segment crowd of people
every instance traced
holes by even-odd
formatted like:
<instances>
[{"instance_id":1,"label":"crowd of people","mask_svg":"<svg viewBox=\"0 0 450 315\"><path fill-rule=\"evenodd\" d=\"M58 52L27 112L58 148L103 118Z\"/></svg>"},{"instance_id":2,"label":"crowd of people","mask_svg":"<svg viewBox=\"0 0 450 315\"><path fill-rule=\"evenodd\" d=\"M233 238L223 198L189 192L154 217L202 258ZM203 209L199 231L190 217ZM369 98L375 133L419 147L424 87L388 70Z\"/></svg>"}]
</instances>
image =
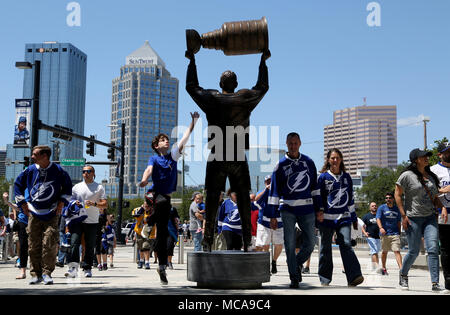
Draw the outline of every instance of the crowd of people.
<instances>
[{"instance_id":1,"label":"crowd of people","mask_svg":"<svg viewBox=\"0 0 450 315\"><path fill-rule=\"evenodd\" d=\"M287 153L279 162L271 175L266 176L264 190L249 195L252 226L252 245L247 250L268 251L273 244L271 272L277 274L277 261L284 246L286 255L291 288L299 288L305 263L309 271L310 258L315 246L317 232L320 236L318 272L320 284L327 287L332 282L333 268L332 241L338 245L348 286L357 286L364 282L360 264L353 248L352 230L358 230L352 179L346 171L343 153L336 148L329 151L318 177L314 162L300 151L301 141L298 133L289 133L286 139ZM3 194L4 201L12 210L9 218L0 213L0 236L13 235L8 242L16 243L17 252L6 255L18 256L17 262L20 272L16 279L25 279L28 262L30 266L31 284L53 284L52 273L56 266L67 267L66 278L76 278L81 268L85 277L92 277L92 269L105 270L114 266L113 257L116 245L114 216L107 213L107 201L103 187L95 181L95 168L89 165L84 166L82 171L83 181L72 187L71 179L64 169L51 161L51 148L37 145L33 150L32 158L34 163L20 174L14 184L15 203L10 203L8 193ZM450 291L448 224L448 210L450 191L450 145L441 143L438 148L439 164L429 167L430 152L417 149L412 150L409 157L410 164L395 183L395 191L385 193L385 203L379 206L374 201L370 205L370 211L363 218L362 234L367 238L374 271L388 276L386 264L388 252L393 251L399 270L399 287L408 290L408 274L421 248L422 240L427 253L432 292ZM188 223L181 224L177 210L171 205L170 195L176 188L176 176L177 162L199 116L194 112L190 126L179 142L170 149L168 136L161 134L153 140L152 147L157 154L151 157L140 183L141 188L147 186L151 177L153 184L146 194L144 203L132 212L135 222L133 230L138 251L137 268L150 269L150 258L153 254L158 265L157 271L163 285L168 284L166 268L173 268L172 259L179 232L192 237L195 251L201 251L206 219L210 212L205 207L203 194L197 191L192 195ZM235 187L231 187L225 195L221 193L215 222L213 250L241 250L244 246L242 225ZM408 249L404 258L401 254L401 231L406 233ZM444 275L445 291L439 285L440 259ZM378 256L381 251L381 268Z\"/></svg>"}]
</instances>

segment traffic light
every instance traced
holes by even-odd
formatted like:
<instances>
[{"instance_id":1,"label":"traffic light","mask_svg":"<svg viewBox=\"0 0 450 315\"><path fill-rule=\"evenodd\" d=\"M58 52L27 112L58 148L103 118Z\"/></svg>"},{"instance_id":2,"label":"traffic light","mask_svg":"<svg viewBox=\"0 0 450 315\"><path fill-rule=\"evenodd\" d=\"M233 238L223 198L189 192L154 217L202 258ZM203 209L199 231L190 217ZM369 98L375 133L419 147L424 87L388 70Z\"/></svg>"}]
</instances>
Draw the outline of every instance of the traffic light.
<instances>
[{"instance_id":1,"label":"traffic light","mask_svg":"<svg viewBox=\"0 0 450 315\"><path fill-rule=\"evenodd\" d=\"M24 169L26 169L30 164L30 158L28 156L24 156L24 160L23 165L24 163Z\"/></svg>"},{"instance_id":2,"label":"traffic light","mask_svg":"<svg viewBox=\"0 0 450 315\"><path fill-rule=\"evenodd\" d=\"M111 147L109 147L107 151L108 153L107 157L108 157L109 160L114 161L115 159L115 148ZM111 143L114 147L115 143L115 142L111 142Z\"/></svg>"},{"instance_id":3,"label":"traffic light","mask_svg":"<svg viewBox=\"0 0 450 315\"><path fill-rule=\"evenodd\" d=\"M86 148L87 146L86 153L91 156L95 156L94 147L95 147L95 143L93 142L90 142L86 143ZM91 135L90 137L91 139L95 139L95 137Z\"/></svg>"}]
</instances>

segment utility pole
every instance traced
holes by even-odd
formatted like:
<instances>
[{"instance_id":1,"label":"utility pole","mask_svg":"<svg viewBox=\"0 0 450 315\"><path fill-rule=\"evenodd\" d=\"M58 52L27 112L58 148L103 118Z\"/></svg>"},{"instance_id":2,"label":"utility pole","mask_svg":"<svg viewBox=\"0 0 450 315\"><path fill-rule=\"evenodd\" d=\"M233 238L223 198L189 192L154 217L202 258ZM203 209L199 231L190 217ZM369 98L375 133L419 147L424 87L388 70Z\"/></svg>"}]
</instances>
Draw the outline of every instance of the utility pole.
<instances>
[{"instance_id":1,"label":"utility pole","mask_svg":"<svg viewBox=\"0 0 450 315\"><path fill-rule=\"evenodd\" d=\"M430 122L430 119L426 117L425 116L423 120L424 126L424 150L427 150L427 123Z\"/></svg>"},{"instance_id":2,"label":"utility pole","mask_svg":"<svg viewBox=\"0 0 450 315\"><path fill-rule=\"evenodd\" d=\"M122 218L123 199L124 173L124 169L125 147L125 123L122 123L121 128L121 136L120 151L121 153L119 171L119 186L118 205L118 209L116 225L116 237L120 243L124 243L123 236L121 232Z\"/></svg>"}]
</instances>

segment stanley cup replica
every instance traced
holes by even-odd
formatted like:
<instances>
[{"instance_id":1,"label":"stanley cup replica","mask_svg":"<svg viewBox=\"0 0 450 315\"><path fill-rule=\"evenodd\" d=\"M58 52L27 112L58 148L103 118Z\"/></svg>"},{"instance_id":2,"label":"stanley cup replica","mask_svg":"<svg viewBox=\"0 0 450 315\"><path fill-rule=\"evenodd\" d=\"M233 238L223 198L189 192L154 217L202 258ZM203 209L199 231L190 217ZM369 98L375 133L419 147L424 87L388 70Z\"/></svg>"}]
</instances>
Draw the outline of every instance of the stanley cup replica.
<instances>
[{"instance_id":1,"label":"stanley cup replica","mask_svg":"<svg viewBox=\"0 0 450 315\"><path fill-rule=\"evenodd\" d=\"M205 33L201 37L197 31L190 29L186 31L187 50L193 53L197 53L201 47L211 49L222 50L226 56L235 55L256 54L269 50L267 19L264 17L259 20L252 20L232 22L225 22L220 29Z\"/></svg>"},{"instance_id":2,"label":"stanley cup replica","mask_svg":"<svg viewBox=\"0 0 450 315\"><path fill-rule=\"evenodd\" d=\"M234 213L233 218L239 212L241 230L236 233L243 235L241 241L233 242L232 247L227 240L227 249L239 249L244 248L244 252L248 252L251 245L251 215L249 194L251 189L249 169L245 153L249 148L249 135L250 115L269 89L266 61L271 55L269 50L267 21L265 17L259 20L254 20L224 23L220 29L200 35L194 30L186 30L187 50L185 54L190 61L187 71L186 82L186 90L199 107L206 115L209 128L220 128L222 140L216 141L220 135L213 133L208 133L211 152L207 162L205 183L206 193L206 226L202 244L204 252L211 252L213 242L216 216L218 209L221 192L225 191L226 178L229 179L231 192L236 194L237 202L232 209L226 209L227 213ZM261 54L257 84L252 89L242 89L235 91L238 85L237 77L235 73L229 70L225 71L220 78L220 87L222 91L203 88L199 85L195 60L195 54L202 48L221 50L227 55ZM227 131L229 127L233 127L236 132L229 136ZM228 231L223 230L224 238Z\"/></svg>"}]
</instances>

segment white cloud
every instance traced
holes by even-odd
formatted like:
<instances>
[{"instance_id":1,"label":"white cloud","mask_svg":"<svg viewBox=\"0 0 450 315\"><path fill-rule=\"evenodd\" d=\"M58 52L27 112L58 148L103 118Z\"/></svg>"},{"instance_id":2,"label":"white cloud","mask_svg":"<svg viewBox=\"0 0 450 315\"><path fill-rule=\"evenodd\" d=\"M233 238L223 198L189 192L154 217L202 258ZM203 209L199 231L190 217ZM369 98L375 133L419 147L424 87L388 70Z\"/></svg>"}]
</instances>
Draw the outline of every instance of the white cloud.
<instances>
[{"instance_id":1,"label":"white cloud","mask_svg":"<svg viewBox=\"0 0 450 315\"><path fill-rule=\"evenodd\" d=\"M423 124L423 120L425 119L430 120L430 118L431 117L421 114L415 117L399 118L397 122L397 126L399 127L418 126L422 126Z\"/></svg>"}]
</instances>

